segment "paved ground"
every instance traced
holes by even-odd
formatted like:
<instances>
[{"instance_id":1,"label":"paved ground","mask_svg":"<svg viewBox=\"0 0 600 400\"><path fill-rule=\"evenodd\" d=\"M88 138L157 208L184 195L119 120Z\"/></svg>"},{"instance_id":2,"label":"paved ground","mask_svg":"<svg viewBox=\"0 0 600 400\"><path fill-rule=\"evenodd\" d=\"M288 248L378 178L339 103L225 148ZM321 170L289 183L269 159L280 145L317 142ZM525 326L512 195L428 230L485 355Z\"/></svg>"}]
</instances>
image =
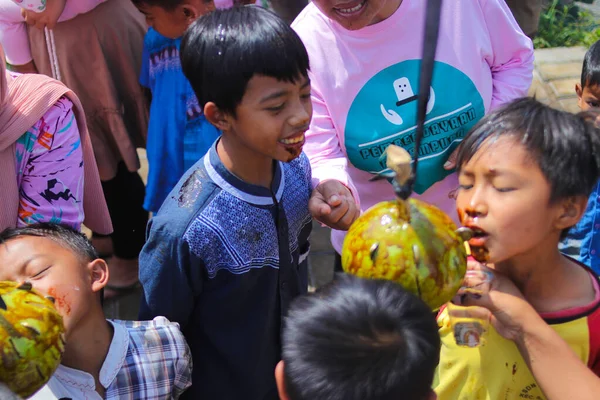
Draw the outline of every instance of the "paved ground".
<instances>
[{"instance_id":1,"label":"paved ground","mask_svg":"<svg viewBox=\"0 0 600 400\"><path fill-rule=\"evenodd\" d=\"M577 5L583 9L590 11L593 14L597 17L600 18L600 0L595 0L591 3L576 1Z\"/></svg>"},{"instance_id":2,"label":"paved ground","mask_svg":"<svg viewBox=\"0 0 600 400\"><path fill-rule=\"evenodd\" d=\"M585 48L558 48L537 50L533 83L529 94L554 107L573 112L578 110L574 88L580 77L582 60L585 52ZM311 286L319 287L330 281L333 275L333 268L334 252L329 241L329 231L315 223L311 242L312 250L309 260L310 264ZM108 318L136 319L140 300L141 292L137 292L116 301L108 301L104 306ZM142 162L141 176L145 179L147 174L147 163L144 150L139 151Z\"/></svg>"},{"instance_id":3,"label":"paved ground","mask_svg":"<svg viewBox=\"0 0 600 400\"><path fill-rule=\"evenodd\" d=\"M572 112L578 112L577 99L575 92L575 85L580 81L582 62L586 49L582 47L575 47L573 48L564 48L544 49L536 50L536 54L534 77L530 91L530 95L545 103L557 108Z\"/></svg>"}]
</instances>

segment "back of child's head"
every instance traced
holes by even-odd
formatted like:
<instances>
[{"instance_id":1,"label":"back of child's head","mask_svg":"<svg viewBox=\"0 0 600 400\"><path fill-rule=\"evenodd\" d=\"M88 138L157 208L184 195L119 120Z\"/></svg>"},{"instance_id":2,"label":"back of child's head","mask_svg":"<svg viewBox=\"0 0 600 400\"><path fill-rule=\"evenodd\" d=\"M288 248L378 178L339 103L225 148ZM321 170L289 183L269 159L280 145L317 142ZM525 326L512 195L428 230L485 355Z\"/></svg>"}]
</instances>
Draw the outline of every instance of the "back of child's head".
<instances>
[{"instance_id":1,"label":"back of child's head","mask_svg":"<svg viewBox=\"0 0 600 400\"><path fill-rule=\"evenodd\" d=\"M435 369L439 361L440 343L437 324L431 310L418 298L391 281L367 280L348 275L339 275L332 284L316 293L297 298L292 305L283 331L283 357L285 390L290 400L421 400L429 398Z\"/></svg>"},{"instance_id":2,"label":"back of child's head","mask_svg":"<svg viewBox=\"0 0 600 400\"><path fill-rule=\"evenodd\" d=\"M18 228L10 228L5 230L0 233L0 244L15 239L27 237L34 237L45 238L51 240L60 246L72 252L84 263L88 263L99 258L98 254L86 236L82 233L62 225L47 223L40 223Z\"/></svg>"},{"instance_id":3,"label":"back of child's head","mask_svg":"<svg viewBox=\"0 0 600 400\"><path fill-rule=\"evenodd\" d=\"M286 22L272 12L257 6L243 6L224 10L218 10L201 17L190 26L184 35L181 46L181 63L184 74L189 81L202 107L209 102L213 102L221 111L235 116L235 111L244 96L248 82L256 75L269 77L288 82L294 82L308 75L309 64L308 55L302 41Z\"/></svg>"},{"instance_id":4,"label":"back of child's head","mask_svg":"<svg viewBox=\"0 0 600 400\"><path fill-rule=\"evenodd\" d=\"M511 137L523 145L532 159L539 167L550 186L550 201L553 202L579 196L589 196L599 177L600 171L600 133L595 124L595 114L589 112L576 115L549 107L532 98L522 98L514 101L488 114L467 134L463 141L458 155L457 164L459 170L481 149L484 144L491 143L503 137Z\"/></svg>"},{"instance_id":5,"label":"back of child's head","mask_svg":"<svg viewBox=\"0 0 600 400\"><path fill-rule=\"evenodd\" d=\"M584 58L582 70L581 81L581 87L584 88L588 86L592 87L600 84L600 41L598 41L592 45L586 53Z\"/></svg>"}]
</instances>

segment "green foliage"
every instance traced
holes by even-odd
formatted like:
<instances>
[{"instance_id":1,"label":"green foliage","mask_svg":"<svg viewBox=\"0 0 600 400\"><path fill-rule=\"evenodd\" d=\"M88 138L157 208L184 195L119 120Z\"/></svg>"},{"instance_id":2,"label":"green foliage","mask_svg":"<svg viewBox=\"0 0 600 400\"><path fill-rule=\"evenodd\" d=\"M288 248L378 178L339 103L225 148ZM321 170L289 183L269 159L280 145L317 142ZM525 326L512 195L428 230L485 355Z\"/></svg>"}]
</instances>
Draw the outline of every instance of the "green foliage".
<instances>
[{"instance_id":1,"label":"green foliage","mask_svg":"<svg viewBox=\"0 0 600 400\"><path fill-rule=\"evenodd\" d=\"M591 13L580 10L576 5L562 5L559 0L553 0L551 4L545 9L540 18L540 23L537 36L533 39L535 48L567 47L578 46L583 46L588 47L600 39L600 25Z\"/></svg>"}]
</instances>

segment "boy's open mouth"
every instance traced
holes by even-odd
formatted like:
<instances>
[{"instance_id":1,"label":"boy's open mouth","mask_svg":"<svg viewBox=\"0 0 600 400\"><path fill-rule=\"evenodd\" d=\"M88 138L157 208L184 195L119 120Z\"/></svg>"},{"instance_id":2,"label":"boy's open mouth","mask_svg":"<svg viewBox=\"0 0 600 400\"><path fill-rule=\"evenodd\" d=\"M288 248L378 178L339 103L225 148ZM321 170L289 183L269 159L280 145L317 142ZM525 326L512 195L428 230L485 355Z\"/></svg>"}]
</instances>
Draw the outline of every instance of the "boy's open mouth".
<instances>
[{"instance_id":1,"label":"boy's open mouth","mask_svg":"<svg viewBox=\"0 0 600 400\"><path fill-rule=\"evenodd\" d=\"M487 232L476 226L468 226L468 228L472 230L473 234L473 236L469 241L469 245L475 247L481 247L485 245L485 242L489 236Z\"/></svg>"},{"instance_id":2,"label":"boy's open mouth","mask_svg":"<svg viewBox=\"0 0 600 400\"><path fill-rule=\"evenodd\" d=\"M489 250L486 244L489 237L488 233L477 226L471 225L464 225L471 230L473 236L468 240L468 243L473 257L478 261L482 263L486 263L489 262Z\"/></svg>"},{"instance_id":3,"label":"boy's open mouth","mask_svg":"<svg viewBox=\"0 0 600 400\"><path fill-rule=\"evenodd\" d=\"M361 11L365 5L367 0L363 0L354 6L350 6L334 7L334 10L338 13L344 16L350 16L357 13Z\"/></svg>"},{"instance_id":4,"label":"boy's open mouth","mask_svg":"<svg viewBox=\"0 0 600 400\"><path fill-rule=\"evenodd\" d=\"M304 143L305 137L304 133L303 132L284 139L280 139L279 142L280 143L287 146L295 145Z\"/></svg>"}]
</instances>

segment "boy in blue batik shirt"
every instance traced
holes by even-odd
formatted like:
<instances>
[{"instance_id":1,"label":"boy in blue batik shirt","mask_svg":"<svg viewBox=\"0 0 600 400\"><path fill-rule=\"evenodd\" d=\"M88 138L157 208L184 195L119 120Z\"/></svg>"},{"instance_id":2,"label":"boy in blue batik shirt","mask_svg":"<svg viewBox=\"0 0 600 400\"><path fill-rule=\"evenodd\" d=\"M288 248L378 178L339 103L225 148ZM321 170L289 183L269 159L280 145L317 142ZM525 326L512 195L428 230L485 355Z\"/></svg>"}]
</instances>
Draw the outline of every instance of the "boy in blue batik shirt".
<instances>
[{"instance_id":1,"label":"boy in blue batik shirt","mask_svg":"<svg viewBox=\"0 0 600 400\"><path fill-rule=\"evenodd\" d=\"M301 151L312 114L307 53L300 39L288 24L271 12L255 5L215 11L198 19L184 35L181 48L182 67L194 90L208 120L223 132L206 156L184 175L150 223L148 240L140 256L140 278L145 292L139 315L145 319L160 315L180 324L191 349L194 365L191 389L185 394L191 399L278 399L273 371L281 356L281 338L282 320L293 298L307 291L307 259L311 226L308 204L312 189L309 160Z\"/></svg>"},{"instance_id":2,"label":"boy in blue batik shirt","mask_svg":"<svg viewBox=\"0 0 600 400\"><path fill-rule=\"evenodd\" d=\"M590 195L585 213L578 224L569 230L567 237L560 244L560 250L565 254L575 258L593 269L596 274L600 276L600 182L598 182ZM590 47L585 56L582 70L581 83L576 85L576 91L578 96L579 106L583 111L600 111L600 40Z\"/></svg>"},{"instance_id":3,"label":"boy in blue batik shirt","mask_svg":"<svg viewBox=\"0 0 600 400\"><path fill-rule=\"evenodd\" d=\"M140 79L141 85L149 89L152 95L149 125L147 137L147 154L149 169L144 207L150 212L157 212L165 199L187 169L205 155L207 151L220 134L216 128L207 121L190 85L182 72L179 53L181 38L187 26L200 16L215 9L212 1L200 0L132 0L137 8L145 15L150 28L145 36Z\"/></svg>"}]
</instances>

